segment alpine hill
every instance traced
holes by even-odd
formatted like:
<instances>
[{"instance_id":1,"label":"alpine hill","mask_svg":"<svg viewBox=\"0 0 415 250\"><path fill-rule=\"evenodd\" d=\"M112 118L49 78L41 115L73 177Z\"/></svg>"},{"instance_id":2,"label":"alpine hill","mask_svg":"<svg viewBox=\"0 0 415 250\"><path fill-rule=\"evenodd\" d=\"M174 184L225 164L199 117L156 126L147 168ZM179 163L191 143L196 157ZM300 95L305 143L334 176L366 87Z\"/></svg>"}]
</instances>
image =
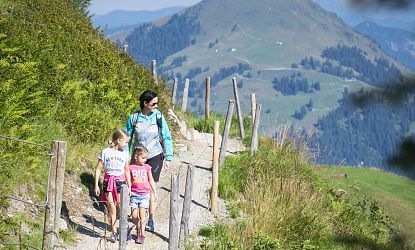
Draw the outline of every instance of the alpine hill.
<instances>
[{"instance_id":1,"label":"alpine hill","mask_svg":"<svg viewBox=\"0 0 415 250\"><path fill-rule=\"evenodd\" d=\"M166 75L169 80L177 76L182 85L184 78L191 78L190 101L192 111L203 112L203 86L205 77L212 77L212 110L225 113L227 100L233 96L230 88L224 91L216 86L230 85L230 76L237 76L242 100L249 100L249 95L254 92L261 96L261 101L266 108L267 115L273 120L276 116L282 122L293 121L303 126L311 126L318 119L337 106L345 86L353 91L372 84L363 78L350 82L354 77L336 76L313 69L306 69L300 65L301 59L313 57L323 63L326 58L322 58L322 50L339 45L360 49L364 58L375 64L375 58L382 58L389 62L394 62L372 40L356 32L333 13L327 12L318 5L309 0L284 1L280 0L261 0L257 1L241 0L205 0L172 16L146 24L134 30L125 40L129 47L129 53L140 63L149 64L153 58L158 61L160 73ZM301 91L293 95L286 95L271 82L276 78L290 77L293 73L301 75L295 77L300 81L308 80L310 86L318 81L321 90ZM300 120L295 118L295 112L299 110L312 99L314 112L310 112ZM242 102L242 112L249 113L249 102ZM270 122L266 126L271 127L276 126ZM402 66L395 64L399 69L403 70ZM335 67L339 62L333 62Z\"/></svg>"}]
</instances>

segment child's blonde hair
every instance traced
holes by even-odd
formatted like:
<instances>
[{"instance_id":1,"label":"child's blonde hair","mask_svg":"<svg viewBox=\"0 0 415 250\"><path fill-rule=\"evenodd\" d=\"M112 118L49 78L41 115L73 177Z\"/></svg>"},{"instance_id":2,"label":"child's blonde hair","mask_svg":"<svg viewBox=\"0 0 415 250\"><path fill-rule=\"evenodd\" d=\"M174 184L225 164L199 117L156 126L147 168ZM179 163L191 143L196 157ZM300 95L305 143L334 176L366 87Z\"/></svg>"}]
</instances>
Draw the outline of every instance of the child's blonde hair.
<instances>
[{"instance_id":1,"label":"child's blonde hair","mask_svg":"<svg viewBox=\"0 0 415 250\"><path fill-rule=\"evenodd\" d=\"M112 135L111 140L110 138L109 143L110 147L112 147L116 146L116 143L118 139L120 139L124 138L129 137L129 134L123 129L117 129Z\"/></svg>"},{"instance_id":2,"label":"child's blonde hair","mask_svg":"<svg viewBox=\"0 0 415 250\"><path fill-rule=\"evenodd\" d=\"M132 153L133 157L136 153L139 156L145 153L146 154L148 154L148 150L144 147L140 146L137 146L133 151L133 155Z\"/></svg>"}]
</instances>

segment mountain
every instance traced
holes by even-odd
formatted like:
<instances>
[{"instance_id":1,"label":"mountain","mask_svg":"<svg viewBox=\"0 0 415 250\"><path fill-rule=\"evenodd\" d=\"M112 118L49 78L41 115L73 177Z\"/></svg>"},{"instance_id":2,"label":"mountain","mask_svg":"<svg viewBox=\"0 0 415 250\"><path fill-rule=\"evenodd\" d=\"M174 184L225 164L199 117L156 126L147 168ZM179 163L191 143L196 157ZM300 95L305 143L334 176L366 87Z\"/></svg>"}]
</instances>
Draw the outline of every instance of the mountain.
<instances>
[{"instance_id":1,"label":"mountain","mask_svg":"<svg viewBox=\"0 0 415 250\"><path fill-rule=\"evenodd\" d=\"M236 76L241 87L240 93L247 101L252 91L263 96L263 103L267 106L266 113L271 119L267 124L267 133L276 125L272 122L276 117L283 122L294 122L310 127L321 117L337 106L342 92L345 87L358 90L362 87L369 88L371 83L364 78L355 77L356 81L347 81L359 71L343 65L339 71L354 71L350 74L339 74L335 76L325 73L323 69L311 70L299 65L303 58L312 57L319 60L321 64L330 59L321 55L323 50L341 44L351 48L355 47L360 49L361 56L366 64L380 65L375 59L382 59L395 64L372 40L356 32L333 13L329 13L313 2L308 0L282 1L263 0L256 2L245 0L205 0L169 17L143 25L135 29L125 40L128 44L129 53L139 62L149 65L152 59L156 59L159 66L158 70L168 78L178 77L182 88L182 80L187 77L191 79L190 94L191 111L203 112L203 83L206 76L211 77L213 98L212 109L217 112L225 112L227 100L232 97L232 91L221 91L221 86L230 86L230 77ZM312 90L301 91L296 95L284 95L272 81L276 79L289 78L294 74L294 81L308 81L310 86L318 82L322 88L317 91ZM312 99L315 107L300 121L292 116ZM244 102L241 107L246 114L250 111L249 102ZM332 62L331 69L340 63ZM402 66L396 64L399 69L404 70Z\"/></svg>"},{"instance_id":2,"label":"mountain","mask_svg":"<svg viewBox=\"0 0 415 250\"><path fill-rule=\"evenodd\" d=\"M392 28L384 27L378 25L372 22L362 22L354 27L356 31L371 38L377 42L383 50L393 58L400 62L404 65L411 69L415 72L415 33L408 31L396 28Z\"/></svg>"},{"instance_id":3,"label":"mountain","mask_svg":"<svg viewBox=\"0 0 415 250\"><path fill-rule=\"evenodd\" d=\"M387 157L392 154L405 134L411 134L412 115L404 116L410 118L404 121L399 118L400 111L387 119L381 118L391 111L387 106L373 109L354 109L345 98L350 93L359 91L380 90L388 87L391 81L400 82L411 74L409 70L388 56L376 42L345 24L338 16L323 9L317 4L308 0L296 0L292 1L270 0L251 1L247 0L205 0L169 17L140 26L126 38L130 54L140 63L149 64L153 58L158 61L158 71L170 82L175 77L179 79L179 93L183 88L184 78L190 78L189 98L190 110L202 115L204 111L204 82L206 77L211 77L211 111L226 113L228 99L233 99L231 78L236 76L242 112L250 115L250 94L256 92L257 102L263 105L260 133L272 136L280 123L294 123L298 126L317 130L318 141L324 150L318 160L325 163L336 164L345 159L345 164L355 165L363 161L371 166L386 167ZM396 140L391 140L385 152L376 138L380 140L391 138L394 134ZM336 135L341 132L342 143L336 146ZM360 138L365 138L358 146L347 147L355 144ZM333 149L336 153L336 157L326 157ZM378 137L377 133L384 133L388 135ZM347 143L350 138L354 140L352 144ZM380 130L374 130L372 126L377 126ZM369 159L361 160L367 155ZM376 147L370 146L377 143ZM408 102L409 108L412 102Z\"/></svg>"},{"instance_id":4,"label":"mountain","mask_svg":"<svg viewBox=\"0 0 415 250\"><path fill-rule=\"evenodd\" d=\"M147 22L158 19L162 17L170 15L180 11L186 7L180 6L175 6L153 11L145 10L138 11L118 10L112 11L104 15L95 15L91 17L92 22L94 27L101 27L108 36L116 32L128 30L142 23Z\"/></svg>"}]
</instances>

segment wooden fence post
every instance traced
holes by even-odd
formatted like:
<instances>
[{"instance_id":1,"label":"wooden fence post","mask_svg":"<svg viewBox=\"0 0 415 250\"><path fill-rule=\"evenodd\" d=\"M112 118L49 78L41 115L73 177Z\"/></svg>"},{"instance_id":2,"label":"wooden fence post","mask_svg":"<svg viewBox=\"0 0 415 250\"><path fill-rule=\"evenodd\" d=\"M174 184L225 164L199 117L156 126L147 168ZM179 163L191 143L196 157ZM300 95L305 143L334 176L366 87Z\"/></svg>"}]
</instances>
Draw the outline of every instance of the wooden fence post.
<instances>
[{"instance_id":1,"label":"wooden fence post","mask_svg":"<svg viewBox=\"0 0 415 250\"><path fill-rule=\"evenodd\" d=\"M61 141L57 143L59 148L58 159L57 171L56 180L56 187L55 206L55 210L54 229L57 234L59 234L59 222L61 213L64 184L64 176L65 172L66 158L67 142L63 141Z\"/></svg>"},{"instance_id":2,"label":"wooden fence post","mask_svg":"<svg viewBox=\"0 0 415 250\"><path fill-rule=\"evenodd\" d=\"M194 177L195 168L194 165L188 165L187 175L186 178L186 182L184 198L183 205L181 222L180 231L180 241L183 247L185 247L187 243L187 241L189 237L189 227L190 209L192 198L193 183Z\"/></svg>"},{"instance_id":3,"label":"wooden fence post","mask_svg":"<svg viewBox=\"0 0 415 250\"><path fill-rule=\"evenodd\" d=\"M58 224L60 217L63 192L63 185L65 168L66 152L67 143L64 141L53 141L51 147L51 161L49 173L48 186L48 201L46 205L45 214L44 229L43 234L42 249L46 250L53 249L58 246L59 242L59 231Z\"/></svg>"},{"instance_id":4,"label":"wooden fence post","mask_svg":"<svg viewBox=\"0 0 415 250\"><path fill-rule=\"evenodd\" d=\"M258 131L260 118L260 114L262 105L257 103L255 115L255 120L252 132L252 138L250 152L252 156L257 150L258 148Z\"/></svg>"},{"instance_id":5,"label":"wooden fence post","mask_svg":"<svg viewBox=\"0 0 415 250\"><path fill-rule=\"evenodd\" d=\"M211 199L211 211L212 213L216 218L217 214L217 210L218 188L218 177L219 155L219 129L220 125L219 121L215 121L214 124L213 145L213 149L212 170L212 178Z\"/></svg>"},{"instance_id":6,"label":"wooden fence post","mask_svg":"<svg viewBox=\"0 0 415 250\"><path fill-rule=\"evenodd\" d=\"M256 102L256 97L255 93L251 93L251 110L252 122L252 126L253 126L255 119Z\"/></svg>"},{"instance_id":7,"label":"wooden fence post","mask_svg":"<svg viewBox=\"0 0 415 250\"><path fill-rule=\"evenodd\" d=\"M205 103L205 119L207 120L209 119L210 111L210 77L207 77L206 80L206 86Z\"/></svg>"},{"instance_id":8,"label":"wooden fence post","mask_svg":"<svg viewBox=\"0 0 415 250\"><path fill-rule=\"evenodd\" d=\"M176 95L178 82L178 78L174 78L173 86L172 97L172 104L175 105L176 103Z\"/></svg>"},{"instance_id":9,"label":"wooden fence post","mask_svg":"<svg viewBox=\"0 0 415 250\"><path fill-rule=\"evenodd\" d=\"M228 108L227 113L224 130L223 132L222 139L219 156L219 166L223 164L226 152L227 143L230 129L231 125L232 118L234 110L235 100L229 100Z\"/></svg>"},{"instance_id":10,"label":"wooden fence post","mask_svg":"<svg viewBox=\"0 0 415 250\"><path fill-rule=\"evenodd\" d=\"M152 68L153 80L155 84L158 84L157 67L156 64L156 60L152 60Z\"/></svg>"},{"instance_id":11,"label":"wooden fence post","mask_svg":"<svg viewBox=\"0 0 415 250\"><path fill-rule=\"evenodd\" d=\"M180 225L179 218L179 206L178 202L179 196L179 175L177 174L172 174L171 176L171 180L170 203L170 208L169 231L169 244L168 249L171 250L177 250L179 247L179 229Z\"/></svg>"},{"instance_id":12,"label":"wooden fence post","mask_svg":"<svg viewBox=\"0 0 415 250\"><path fill-rule=\"evenodd\" d=\"M120 207L119 228L119 249L121 250L125 250L126 248L127 235L128 221L127 219L128 215L129 202L128 201L128 186L126 185L122 185L121 187L120 200Z\"/></svg>"},{"instance_id":13,"label":"wooden fence post","mask_svg":"<svg viewBox=\"0 0 415 250\"><path fill-rule=\"evenodd\" d=\"M232 78L234 93L236 104L237 113L239 125L240 131L240 135L242 140L244 140L245 136L243 120L240 104L238 92L237 88L236 77L234 77Z\"/></svg>"},{"instance_id":14,"label":"wooden fence post","mask_svg":"<svg viewBox=\"0 0 415 250\"><path fill-rule=\"evenodd\" d=\"M182 104L182 112L186 112L187 106L188 95L189 87L189 79L187 78L186 77L185 82L183 95Z\"/></svg>"}]
</instances>

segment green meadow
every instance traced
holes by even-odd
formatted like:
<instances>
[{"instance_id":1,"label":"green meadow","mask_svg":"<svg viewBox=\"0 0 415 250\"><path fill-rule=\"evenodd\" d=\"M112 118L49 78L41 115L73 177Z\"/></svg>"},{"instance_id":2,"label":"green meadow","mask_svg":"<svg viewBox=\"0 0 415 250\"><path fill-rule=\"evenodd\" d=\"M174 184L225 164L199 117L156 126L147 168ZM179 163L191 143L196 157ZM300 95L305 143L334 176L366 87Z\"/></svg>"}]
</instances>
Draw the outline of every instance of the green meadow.
<instances>
[{"instance_id":1,"label":"green meadow","mask_svg":"<svg viewBox=\"0 0 415 250\"><path fill-rule=\"evenodd\" d=\"M412 247L415 247L415 181L390 173L381 170L369 168L335 167L321 167L318 171L331 185L337 189L342 189L346 191L345 196L353 200L356 197L365 195L374 199L378 200L388 214L395 220L403 234L411 240ZM343 173L347 174L347 178L333 178L329 176L339 173Z\"/></svg>"}]
</instances>

